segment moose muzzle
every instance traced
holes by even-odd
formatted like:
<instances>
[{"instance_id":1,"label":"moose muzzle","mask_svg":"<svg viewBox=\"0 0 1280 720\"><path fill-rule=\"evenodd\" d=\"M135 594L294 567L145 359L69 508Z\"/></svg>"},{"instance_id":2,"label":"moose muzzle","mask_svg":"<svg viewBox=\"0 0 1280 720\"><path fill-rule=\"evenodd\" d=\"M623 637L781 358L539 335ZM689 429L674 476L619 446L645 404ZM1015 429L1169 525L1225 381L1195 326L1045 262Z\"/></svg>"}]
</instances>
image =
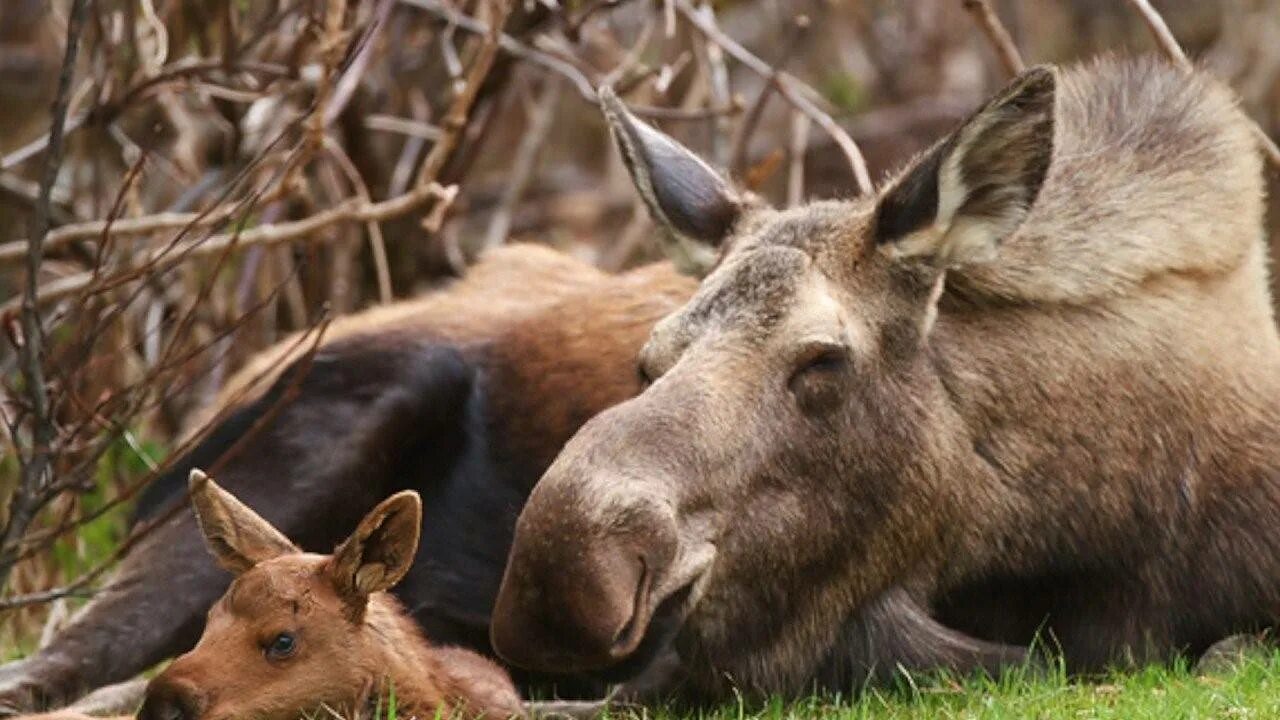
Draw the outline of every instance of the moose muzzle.
<instances>
[{"instance_id":1,"label":"moose muzzle","mask_svg":"<svg viewBox=\"0 0 1280 720\"><path fill-rule=\"evenodd\" d=\"M567 483L548 476L535 490L517 525L516 538L496 604L491 629L495 649L506 660L529 669L558 673L600 670L618 664L633 654L644 640L679 547L674 514L654 497L629 492L624 483L590 483L588 487L565 487Z\"/></svg>"}]
</instances>

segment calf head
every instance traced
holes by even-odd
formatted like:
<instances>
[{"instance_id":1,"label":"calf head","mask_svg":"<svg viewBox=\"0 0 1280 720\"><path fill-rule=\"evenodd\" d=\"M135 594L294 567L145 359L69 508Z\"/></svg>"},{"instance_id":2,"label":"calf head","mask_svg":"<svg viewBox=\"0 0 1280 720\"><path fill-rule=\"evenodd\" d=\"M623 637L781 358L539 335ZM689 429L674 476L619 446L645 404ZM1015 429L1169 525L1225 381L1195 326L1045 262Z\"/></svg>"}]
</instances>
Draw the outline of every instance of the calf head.
<instances>
[{"instance_id":1,"label":"calf head","mask_svg":"<svg viewBox=\"0 0 1280 720\"><path fill-rule=\"evenodd\" d=\"M953 458L973 456L947 403L929 343L946 270L991 259L1028 213L1046 176L1054 146L1055 73L1041 67L1027 72L871 198L774 211L733 187L674 140L635 118L606 90L601 101L637 186L655 218L685 245L699 245L714 266L689 304L657 324L639 357L638 370L648 387L637 397L595 417L573 438L541 480L518 520L515 541L494 613L492 637L497 651L513 663L537 669L634 671L672 640L688 666L703 669L703 681L780 691L801 683L833 644L841 622L939 545L954 498L946 475Z\"/></svg>"},{"instance_id":2,"label":"calf head","mask_svg":"<svg viewBox=\"0 0 1280 720\"><path fill-rule=\"evenodd\" d=\"M342 711L361 710L354 705L374 690L387 673L385 641L369 620L374 613L386 613L389 597L376 595L394 585L409 570L418 542L422 507L416 493L405 491L385 500L364 519L354 533L330 556L303 553L274 527L198 471L193 471L189 488L198 523L217 562L236 576L226 594L210 609L204 633L194 650L180 657L150 683L139 720L189 720L243 718L294 720L307 711L325 706Z\"/></svg>"}]
</instances>

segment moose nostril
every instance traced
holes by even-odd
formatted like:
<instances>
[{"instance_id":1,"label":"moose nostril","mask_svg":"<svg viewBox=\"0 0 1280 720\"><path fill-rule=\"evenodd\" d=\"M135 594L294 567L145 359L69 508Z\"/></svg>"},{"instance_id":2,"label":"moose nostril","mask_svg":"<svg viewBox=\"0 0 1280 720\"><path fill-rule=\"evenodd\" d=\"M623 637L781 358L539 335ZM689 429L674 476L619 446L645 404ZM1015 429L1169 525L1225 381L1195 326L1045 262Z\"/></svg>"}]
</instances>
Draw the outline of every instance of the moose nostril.
<instances>
[{"instance_id":1,"label":"moose nostril","mask_svg":"<svg viewBox=\"0 0 1280 720\"><path fill-rule=\"evenodd\" d=\"M162 687L148 692L138 715L138 720L194 720L197 716L194 699L187 693L173 687Z\"/></svg>"},{"instance_id":2,"label":"moose nostril","mask_svg":"<svg viewBox=\"0 0 1280 720\"><path fill-rule=\"evenodd\" d=\"M643 638L651 587L651 573L645 558L642 554L638 559L640 569L638 582L632 602L631 613L624 624L619 628L613 639L610 656L615 659L624 658L633 651Z\"/></svg>"}]
</instances>

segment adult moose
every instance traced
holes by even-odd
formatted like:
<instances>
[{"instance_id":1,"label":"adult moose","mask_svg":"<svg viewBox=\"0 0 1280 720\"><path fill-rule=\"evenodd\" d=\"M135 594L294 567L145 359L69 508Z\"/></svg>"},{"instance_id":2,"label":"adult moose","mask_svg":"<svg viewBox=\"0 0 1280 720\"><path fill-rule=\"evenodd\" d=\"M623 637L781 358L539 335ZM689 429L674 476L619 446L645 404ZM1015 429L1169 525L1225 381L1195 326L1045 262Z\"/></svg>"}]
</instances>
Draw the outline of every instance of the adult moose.
<instances>
[{"instance_id":1,"label":"adult moose","mask_svg":"<svg viewBox=\"0 0 1280 720\"><path fill-rule=\"evenodd\" d=\"M698 695L722 697L730 687L786 694L816 683L843 688L861 679L867 612L906 594L951 627L991 641L1026 644L1042 629L1075 670L1196 652L1232 632L1274 625L1280 617L1280 353L1267 286L1260 163L1249 127L1230 92L1203 75L1187 77L1157 61L1106 59L1067 71L1040 67L1026 72L871 198L774 211L735 189L687 150L637 119L606 92L607 114L643 199L681 242L713 248L716 265L690 302L656 326L639 356L647 390L587 422L539 482L522 512L491 628L499 654L522 667L589 670L631 663L672 642Z\"/></svg>"}]
</instances>

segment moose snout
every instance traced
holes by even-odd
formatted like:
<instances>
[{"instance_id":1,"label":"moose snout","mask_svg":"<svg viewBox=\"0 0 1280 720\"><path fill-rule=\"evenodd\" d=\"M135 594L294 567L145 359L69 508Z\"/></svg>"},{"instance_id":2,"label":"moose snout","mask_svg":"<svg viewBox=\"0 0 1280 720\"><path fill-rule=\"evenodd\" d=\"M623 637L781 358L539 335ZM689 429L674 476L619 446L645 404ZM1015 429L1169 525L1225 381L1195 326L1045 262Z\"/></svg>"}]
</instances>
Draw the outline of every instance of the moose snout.
<instances>
[{"instance_id":1,"label":"moose snout","mask_svg":"<svg viewBox=\"0 0 1280 720\"><path fill-rule=\"evenodd\" d=\"M197 720L200 715L200 702L194 687L180 681L169 681L163 674L152 681L148 687L143 704L138 713L138 720Z\"/></svg>"},{"instance_id":2,"label":"moose snout","mask_svg":"<svg viewBox=\"0 0 1280 720\"><path fill-rule=\"evenodd\" d=\"M605 504L599 496L540 485L519 519L513 548L496 603L491 628L491 639L497 652L510 663L534 670L563 673L603 669L623 661L640 646L658 602L661 583L678 547L675 520L652 501L619 501L616 494Z\"/></svg>"}]
</instances>

